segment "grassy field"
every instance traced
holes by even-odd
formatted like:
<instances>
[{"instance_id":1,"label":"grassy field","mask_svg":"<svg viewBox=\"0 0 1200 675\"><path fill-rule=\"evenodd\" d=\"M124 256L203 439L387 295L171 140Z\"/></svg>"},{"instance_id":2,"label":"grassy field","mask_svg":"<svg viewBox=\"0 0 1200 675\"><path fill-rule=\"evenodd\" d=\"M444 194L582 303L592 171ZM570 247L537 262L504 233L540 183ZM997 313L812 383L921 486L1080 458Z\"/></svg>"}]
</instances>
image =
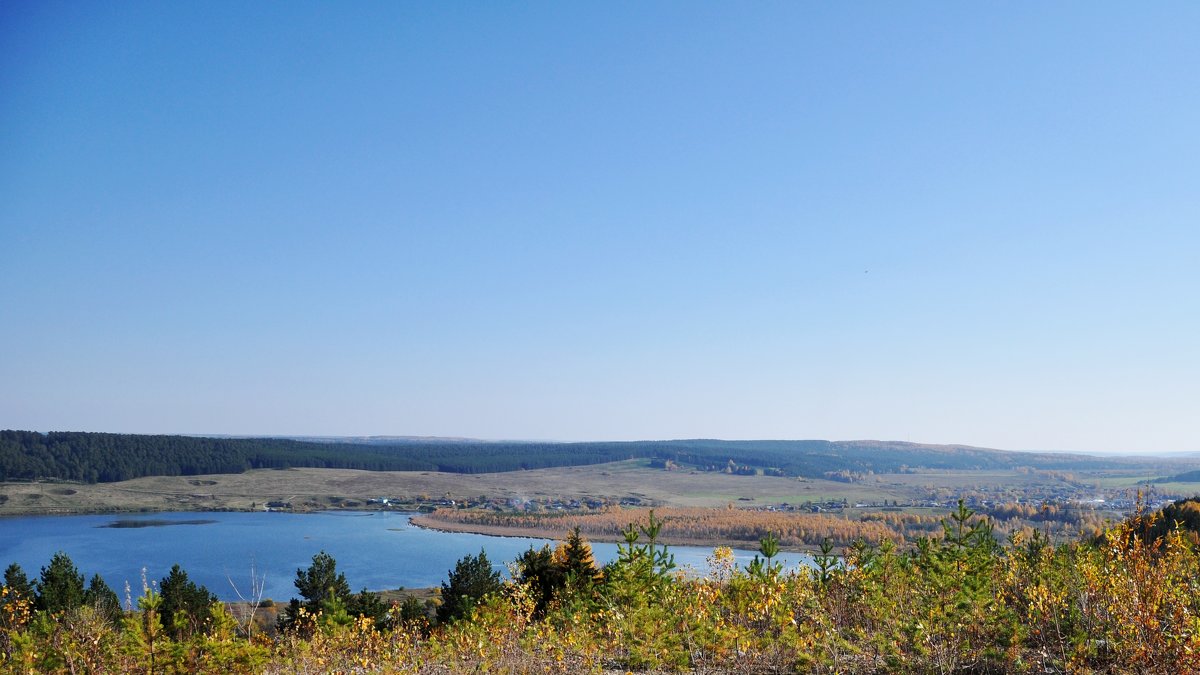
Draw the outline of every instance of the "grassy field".
<instances>
[{"instance_id":1,"label":"grassy field","mask_svg":"<svg viewBox=\"0 0 1200 675\"><path fill-rule=\"evenodd\" d=\"M721 473L651 469L645 461L633 460L609 464L474 475L430 472L376 472L335 469L254 470L245 473L176 477L150 477L115 483L75 484L42 482L0 484L0 515L115 512L260 509L271 500L290 503L295 509L366 508L368 499L383 497L412 504L447 499L462 501L480 498L539 500L602 499L615 501L635 497L648 505L757 507L827 501L868 502L920 500L932 490L947 494L975 491L1005 499L1015 495L1061 494L1073 485L1053 475L1012 471L925 471L914 473L873 475L856 484L805 478L730 475ZM1147 475L1097 473L1077 477L1075 481L1096 487L1082 489L1086 494L1134 486ZM1187 495L1200 491L1200 484L1158 484L1158 490Z\"/></svg>"},{"instance_id":2,"label":"grassy field","mask_svg":"<svg viewBox=\"0 0 1200 675\"><path fill-rule=\"evenodd\" d=\"M722 506L731 502L741 506L761 506L809 501L905 498L905 491L878 484L850 484L822 480L759 476L739 476L707 472L673 472L651 469L641 460L599 465L473 475L429 472L376 472L334 469L255 470L244 473L178 477L150 477L115 483L92 484L38 483L0 483L0 515L185 510L243 510L262 507L269 501L285 501L302 510L365 506L366 500L379 497L416 501L486 497L508 499L638 498L648 503L684 506Z\"/></svg>"},{"instance_id":3,"label":"grassy field","mask_svg":"<svg viewBox=\"0 0 1200 675\"><path fill-rule=\"evenodd\" d=\"M1110 488L1128 488L1142 486L1148 483L1164 477L1162 473L1141 472L1108 472L1097 477L1097 482L1101 487ZM1179 492L1193 492L1200 493L1200 482L1194 481L1190 482L1154 482L1150 483L1160 490Z\"/></svg>"}]
</instances>

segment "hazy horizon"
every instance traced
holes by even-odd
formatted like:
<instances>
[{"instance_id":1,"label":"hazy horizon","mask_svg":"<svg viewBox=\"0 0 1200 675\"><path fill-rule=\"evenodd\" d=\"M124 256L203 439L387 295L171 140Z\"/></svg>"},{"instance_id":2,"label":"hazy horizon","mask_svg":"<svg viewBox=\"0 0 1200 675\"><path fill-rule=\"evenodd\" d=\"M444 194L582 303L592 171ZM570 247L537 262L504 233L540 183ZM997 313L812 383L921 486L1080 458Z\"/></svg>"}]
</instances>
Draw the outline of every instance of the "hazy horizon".
<instances>
[{"instance_id":1,"label":"hazy horizon","mask_svg":"<svg viewBox=\"0 0 1200 675\"><path fill-rule=\"evenodd\" d=\"M318 434L250 433L148 432L72 429L21 429L40 433L61 432L104 433L143 435L172 435L203 438L262 438L328 440L336 441L394 439L414 443L442 441L457 441L487 443L560 443L565 444L599 442L627 443L681 441L758 442L788 442L825 441L833 443L909 443L914 445L938 447L958 447L1006 452L1037 454L1078 454L1082 455L1167 457L1193 455L1200 455L1200 451L1162 449L1148 452L1130 452L1118 450L1075 450L1048 448L1000 448L961 442L928 442L916 440L873 438L757 438L673 437L645 438L615 437L602 439L590 438L491 438L448 435L442 436L399 434L348 434L340 435Z\"/></svg>"},{"instance_id":2,"label":"hazy horizon","mask_svg":"<svg viewBox=\"0 0 1200 675\"><path fill-rule=\"evenodd\" d=\"M870 438L1019 450L1136 454L1200 451L1193 424L1200 402L1200 227L1198 5L761 4L157 4L8 2L0 6L0 304L0 428L102 431L327 436L406 435L607 440L635 438Z\"/></svg>"}]
</instances>

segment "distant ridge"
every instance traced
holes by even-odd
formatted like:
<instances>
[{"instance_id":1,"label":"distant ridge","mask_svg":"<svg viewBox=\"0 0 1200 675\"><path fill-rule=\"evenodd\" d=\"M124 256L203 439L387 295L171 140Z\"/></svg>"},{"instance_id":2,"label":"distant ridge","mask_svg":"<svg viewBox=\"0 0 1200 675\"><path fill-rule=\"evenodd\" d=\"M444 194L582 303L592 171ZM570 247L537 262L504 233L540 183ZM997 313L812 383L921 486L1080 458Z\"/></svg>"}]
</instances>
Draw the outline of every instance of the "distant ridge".
<instances>
[{"instance_id":1,"label":"distant ridge","mask_svg":"<svg viewBox=\"0 0 1200 675\"><path fill-rule=\"evenodd\" d=\"M1152 482L1160 483L1175 482L1195 482L1200 483L1200 470L1193 470L1166 477L1160 478Z\"/></svg>"},{"instance_id":2,"label":"distant ridge","mask_svg":"<svg viewBox=\"0 0 1200 675\"><path fill-rule=\"evenodd\" d=\"M1153 458L1098 457L1090 455L1004 451L963 445L931 445L903 441L747 440L689 439L682 440L593 442L489 441L474 439L401 436L319 437L141 435L79 432L40 432L0 430L0 480L56 479L86 482L110 482L150 475L193 475L211 473L239 473L250 469L299 467L467 473L501 472L644 459L657 466L687 466L698 470L856 480L868 474L895 473L918 469L971 470L991 469L1094 470L1153 464ZM1159 460L1165 474L1195 468L1194 462L1183 465L1177 460Z\"/></svg>"},{"instance_id":3,"label":"distant ridge","mask_svg":"<svg viewBox=\"0 0 1200 675\"><path fill-rule=\"evenodd\" d=\"M191 437L203 438L262 439L271 439L290 440L313 443L338 443L376 445L392 445L410 443L467 443L506 442L510 441L489 441L481 439L462 437L419 436L386 436L382 435L368 436L313 436L265 435L187 434Z\"/></svg>"}]
</instances>

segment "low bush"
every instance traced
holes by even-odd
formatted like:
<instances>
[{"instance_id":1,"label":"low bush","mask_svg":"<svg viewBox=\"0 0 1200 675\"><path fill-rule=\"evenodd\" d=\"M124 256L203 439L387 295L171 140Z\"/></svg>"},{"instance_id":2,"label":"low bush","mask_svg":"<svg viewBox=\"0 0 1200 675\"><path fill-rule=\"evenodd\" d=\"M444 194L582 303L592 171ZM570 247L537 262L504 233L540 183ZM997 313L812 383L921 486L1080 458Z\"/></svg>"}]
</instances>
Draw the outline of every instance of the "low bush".
<instances>
[{"instance_id":1,"label":"low bush","mask_svg":"<svg viewBox=\"0 0 1200 675\"><path fill-rule=\"evenodd\" d=\"M810 569L782 570L770 561L778 547L772 536L762 541L762 558L745 568L735 566L729 549L714 550L708 577L687 577L675 570L668 549L657 542L659 521L628 527L618 560L598 571L578 532L556 550L532 551L514 565L514 580L500 584L468 584L483 554L464 561L452 612L442 611L444 622L435 626L419 603L392 604L383 617L352 613L353 598L328 559L318 558L303 581L332 579L340 590L328 598L308 587L310 603L296 603L287 629L272 638L258 632L247 638L222 603L212 603L204 622L176 632L164 629L163 596L149 588L115 623L88 603L53 610L36 611L24 575L11 567L0 595L0 668L7 672L394 673L545 673L685 671L747 673L1200 673L1200 560L1196 543L1174 526L1149 539L1146 516L1110 529L1103 538L1056 547L1039 535L996 541L989 522L960 506L939 535L905 551L888 541L858 544Z\"/></svg>"}]
</instances>

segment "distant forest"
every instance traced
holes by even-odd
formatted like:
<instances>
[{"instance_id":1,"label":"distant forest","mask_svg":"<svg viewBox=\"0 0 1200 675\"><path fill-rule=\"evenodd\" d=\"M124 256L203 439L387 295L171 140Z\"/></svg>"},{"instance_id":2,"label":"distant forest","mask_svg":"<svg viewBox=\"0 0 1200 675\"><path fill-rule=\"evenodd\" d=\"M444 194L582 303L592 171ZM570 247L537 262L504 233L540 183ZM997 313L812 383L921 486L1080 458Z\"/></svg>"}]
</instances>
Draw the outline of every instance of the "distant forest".
<instances>
[{"instance_id":1,"label":"distant forest","mask_svg":"<svg viewBox=\"0 0 1200 675\"><path fill-rule=\"evenodd\" d=\"M1167 477L1161 478L1153 482L1200 482L1200 470L1194 470Z\"/></svg>"},{"instance_id":2,"label":"distant forest","mask_svg":"<svg viewBox=\"0 0 1200 675\"><path fill-rule=\"evenodd\" d=\"M92 483L119 481L145 476L240 473L250 469L303 467L396 471L410 470L461 473L498 472L603 463L631 459L648 459L661 468L673 465L705 470L821 478L897 472L918 468L970 470L1024 467L1059 470L1101 469L1128 466L1124 460L1077 455L1021 453L957 446L934 446L900 442L799 440L795 441L743 441L697 440L561 443L544 442L402 441L387 444L327 441L317 442L275 438L225 438L73 432L41 432L0 430L0 481L54 479Z\"/></svg>"}]
</instances>

